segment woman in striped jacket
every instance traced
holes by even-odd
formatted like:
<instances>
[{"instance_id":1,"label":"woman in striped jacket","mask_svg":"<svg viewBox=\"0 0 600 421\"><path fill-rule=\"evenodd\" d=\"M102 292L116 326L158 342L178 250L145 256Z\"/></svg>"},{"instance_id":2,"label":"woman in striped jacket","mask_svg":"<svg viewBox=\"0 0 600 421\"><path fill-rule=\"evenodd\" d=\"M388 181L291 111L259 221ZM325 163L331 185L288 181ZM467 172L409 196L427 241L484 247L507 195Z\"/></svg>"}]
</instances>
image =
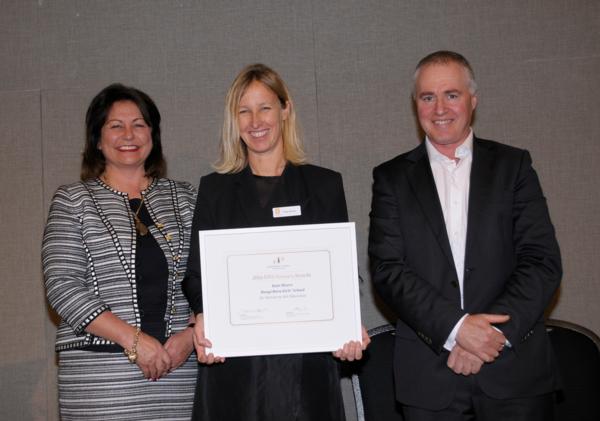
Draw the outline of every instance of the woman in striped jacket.
<instances>
[{"instance_id":1,"label":"woman in striped jacket","mask_svg":"<svg viewBox=\"0 0 600 421\"><path fill-rule=\"evenodd\" d=\"M63 420L111 419L115 420L190 419L193 399L197 364L191 353L193 349L190 309L181 289L188 256L191 223L196 194L193 186L164 178L165 168L160 137L160 113L151 98L139 90L114 83L104 89L92 101L86 114L86 143L83 157L81 181L58 188L52 201L43 240L42 259L48 301L62 319L57 334L56 349L59 353L58 387L60 412Z\"/></svg>"}]
</instances>

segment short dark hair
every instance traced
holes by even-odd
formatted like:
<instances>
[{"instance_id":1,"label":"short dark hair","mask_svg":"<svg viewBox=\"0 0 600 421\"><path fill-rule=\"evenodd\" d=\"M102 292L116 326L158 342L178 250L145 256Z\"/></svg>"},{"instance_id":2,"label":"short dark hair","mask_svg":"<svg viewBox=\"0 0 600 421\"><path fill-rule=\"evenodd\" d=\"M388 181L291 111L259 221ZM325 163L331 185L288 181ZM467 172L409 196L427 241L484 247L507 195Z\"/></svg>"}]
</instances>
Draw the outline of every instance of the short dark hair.
<instances>
[{"instance_id":1,"label":"short dark hair","mask_svg":"<svg viewBox=\"0 0 600 421\"><path fill-rule=\"evenodd\" d=\"M477 85L475 79L475 75L470 63L464 56L456 52L447 50L439 50L424 57L419 61L415 69L413 78L415 82L419 73L420 69L429 65L438 64L456 63L466 70L469 80L469 87L471 94L475 94L477 90ZM414 94L414 88L413 90L413 96Z\"/></svg>"},{"instance_id":2,"label":"short dark hair","mask_svg":"<svg viewBox=\"0 0 600 421\"><path fill-rule=\"evenodd\" d=\"M161 117L157 107L151 98L145 93L135 88L126 86L118 83L114 83L106 87L93 98L88 108L85 121L86 125L86 137L81 168L81 179L85 180L100 176L105 170L105 158L98 146L101 139L101 132L111 108L116 101L131 101L138 107L146 123L151 129L152 149L144 164L146 175L155 178L165 177L166 171L166 164L162 152L160 123Z\"/></svg>"}]
</instances>

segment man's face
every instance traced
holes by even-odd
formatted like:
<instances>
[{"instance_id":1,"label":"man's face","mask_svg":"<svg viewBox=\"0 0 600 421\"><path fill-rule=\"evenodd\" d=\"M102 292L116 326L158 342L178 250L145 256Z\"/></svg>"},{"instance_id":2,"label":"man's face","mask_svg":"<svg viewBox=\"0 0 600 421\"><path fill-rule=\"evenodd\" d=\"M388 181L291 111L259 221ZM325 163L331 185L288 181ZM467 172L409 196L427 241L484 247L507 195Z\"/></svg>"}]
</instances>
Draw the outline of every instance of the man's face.
<instances>
[{"instance_id":1,"label":"man's face","mask_svg":"<svg viewBox=\"0 0 600 421\"><path fill-rule=\"evenodd\" d=\"M434 146L441 152L451 152L453 157L454 151L466 138L470 131L472 115L477 103L477 97L469 91L469 80L468 71L460 65L454 62L444 64L433 64L427 65L419 70L415 84L415 98L418 117L421 126Z\"/></svg>"}]
</instances>

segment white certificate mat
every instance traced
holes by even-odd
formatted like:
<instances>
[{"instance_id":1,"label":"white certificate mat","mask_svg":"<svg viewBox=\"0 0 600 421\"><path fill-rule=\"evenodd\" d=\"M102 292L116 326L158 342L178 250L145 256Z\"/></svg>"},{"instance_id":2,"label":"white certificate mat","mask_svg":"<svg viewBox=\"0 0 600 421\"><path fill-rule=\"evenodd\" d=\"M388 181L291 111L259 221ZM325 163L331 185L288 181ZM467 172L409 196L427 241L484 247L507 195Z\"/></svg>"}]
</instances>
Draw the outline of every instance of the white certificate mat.
<instances>
[{"instance_id":1,"label":"white certificate mat","mask_svg":"<svg viewBox=\"0 0 600 421\"><path fill-rule=\"evenodd\" d=\"M205 332L214 347L207 351L223 357L333 351L351 340L361 340L361 324L354 222L273 227L199 231Z\"/></svg>"}]
</instances>

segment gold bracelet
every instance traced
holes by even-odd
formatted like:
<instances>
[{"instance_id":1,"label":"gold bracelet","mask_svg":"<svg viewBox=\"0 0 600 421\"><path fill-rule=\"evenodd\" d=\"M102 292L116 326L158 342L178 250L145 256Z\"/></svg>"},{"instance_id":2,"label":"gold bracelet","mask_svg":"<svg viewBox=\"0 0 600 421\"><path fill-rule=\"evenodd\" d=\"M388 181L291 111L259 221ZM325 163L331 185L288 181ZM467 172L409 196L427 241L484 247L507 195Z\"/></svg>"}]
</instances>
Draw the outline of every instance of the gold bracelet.
<instances>
[{"instance_id":1,"label":"gold bracelet","mask_svg":"<svg viewBox=\"0 0 600 421\"><path fill-rule=\"evenodd\" d=\"M135 364L137 360L138 355L137 354L137 347L141 330L138 326L136 329L133 344L130 350L124 349L124 353L127 357L130 363Z\"/></svg>"}]
</instances>

